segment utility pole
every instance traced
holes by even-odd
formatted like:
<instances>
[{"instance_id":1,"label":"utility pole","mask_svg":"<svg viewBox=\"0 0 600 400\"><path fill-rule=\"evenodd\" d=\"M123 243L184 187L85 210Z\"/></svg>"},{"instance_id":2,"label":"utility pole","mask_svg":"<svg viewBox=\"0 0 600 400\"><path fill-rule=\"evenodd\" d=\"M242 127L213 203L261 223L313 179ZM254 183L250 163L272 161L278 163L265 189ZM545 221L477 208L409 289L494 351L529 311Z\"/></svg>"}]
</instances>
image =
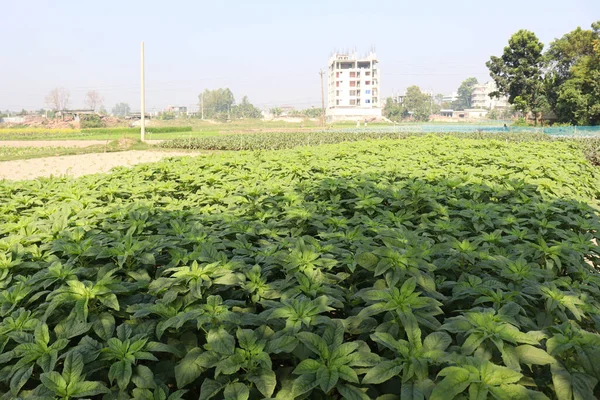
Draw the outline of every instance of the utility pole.
<instances>
[{"instance_id":1,"label":"utility pole","mask_svg":"<svg viewBox=\"0 0 600 400\"><path fill-rule=\"evenodd\" d=\"M144 43L142 40L141 45L141 121L141 141L144 142L145 140L145 85L144 62Z\"/></svg>"},{"instance_id":2,"label":"utility pole","mask_svg":"<svg viewBox=\"0 0 600 400\"><path fill-rule=\"evenodd\" d=\"M322 112L322 125L324 128L325 124L325 113L324 94L324 88L323 79L324 71L321 69L319 73L320 74L321 82L321 92Z\"/></svg>"},{"instance_id":3,"label":"utility pole","mask_svg":"<svg viewBox=\"0 0 600 400\"><path fill-rule=\"evenodd\" d=\"M201 95L201 119L204 120L204 92L202 92Z\"/></svg>"}]
</instances>

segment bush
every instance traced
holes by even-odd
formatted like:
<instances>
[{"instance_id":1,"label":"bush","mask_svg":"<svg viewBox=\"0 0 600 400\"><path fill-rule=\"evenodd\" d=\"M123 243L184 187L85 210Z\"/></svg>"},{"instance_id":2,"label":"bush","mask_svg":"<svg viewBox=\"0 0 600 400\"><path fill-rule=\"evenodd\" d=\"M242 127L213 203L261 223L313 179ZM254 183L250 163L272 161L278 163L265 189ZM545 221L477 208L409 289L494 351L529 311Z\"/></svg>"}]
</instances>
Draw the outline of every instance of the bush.
<instances>
[{"instance_id":1,"label":"bush","mask_svg":"<svg viewBox=\"0 0 600 400\"><path fill-rule=\"evenodd\" d=\"M105 124L101 117L98 115L81 115L80 118L80 127L83 128L101 128L105 126Z\"/></svg>"}]
</instances>

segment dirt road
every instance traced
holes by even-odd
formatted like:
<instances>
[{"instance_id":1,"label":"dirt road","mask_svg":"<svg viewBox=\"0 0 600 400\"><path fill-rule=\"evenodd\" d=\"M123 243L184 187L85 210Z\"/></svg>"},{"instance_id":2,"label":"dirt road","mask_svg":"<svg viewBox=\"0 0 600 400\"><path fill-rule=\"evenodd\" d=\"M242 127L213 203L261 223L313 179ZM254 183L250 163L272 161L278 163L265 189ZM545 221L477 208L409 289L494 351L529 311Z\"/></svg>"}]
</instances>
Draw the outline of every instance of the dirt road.
<instances>
[{"instance_id":1,"label":"dirt road","mask_svg":"<svg viewBox=\"0 0 600 400\"><path fill-rule=\"evenodd\" d=\"M63 148L78 147L86 147L96 145L105 145L111 141L105 140L24 140L16 141L10 140L6 141L0 140L0 147L59 147ZM158 144L164 140L147 140L146 143L153 145Z\"/></svg>"},{"instance_id":2,"label":"dirt road","mask_svg":"<svg viewBox=\"0 0 600 400\"><path fill-rule=\"evenodd\" d=\"M60 156L0 162L0 179L17 180L25 180L53 176L69 176L76 177L84 175L105 172L117 166L132 166L136 164L159 161L164 158L178 156L194 156L200 153L195 153L176 151L130 151L103 153L95 153L79 155Z\"/></svg>"}]
</instances>

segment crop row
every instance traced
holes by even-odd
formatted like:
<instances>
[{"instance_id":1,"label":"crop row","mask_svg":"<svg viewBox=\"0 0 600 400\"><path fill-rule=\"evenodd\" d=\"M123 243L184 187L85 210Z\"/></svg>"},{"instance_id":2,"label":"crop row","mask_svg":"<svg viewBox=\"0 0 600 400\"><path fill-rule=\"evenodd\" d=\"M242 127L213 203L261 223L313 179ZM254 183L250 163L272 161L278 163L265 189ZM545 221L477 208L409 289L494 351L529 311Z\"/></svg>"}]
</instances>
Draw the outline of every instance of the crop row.
<instances>
[{"instance_id":1,"label":"crop row","mask_svg":"<svg viewBox=\"0 0 600 400\"><path fill-rule=\"evenodd\" d=\"M213 150L269 150L286 149L304 146L319 145L366 140L387 139L400 139L430 135L439 136L450 136L467 139L499 140L513 143L537 141L547 142L564 141L569 141L577 144L591 163L600 166L600 137L587 137L577 138L555 137L543 134L521 133L441 133L396 132L388 131L381 132L368 130L370 131L345 132L341 131L301 133L282 132L278 133L236 134L194 138L184 138L169 140L161 143L160 147L171 148Z\"/></svg>"},{"instance_id":2,"label":"crop row","mask_svg":"<svg viewBox=\"0 0 600 400\"><path fill-rule=\"evenodd\" d=\"M600 240L600 219L591 204L600 198L598 173L570 143L508 142L429 137L350 143L273 152L224 153L194 158L180 158L75 180L59 179L0 183L0 394L0 398L46 399L103 396L102 399L391 399L404 398L589 399L598 397L600 346L600 251L594 241Z\"/></svg>"}]
</instances>

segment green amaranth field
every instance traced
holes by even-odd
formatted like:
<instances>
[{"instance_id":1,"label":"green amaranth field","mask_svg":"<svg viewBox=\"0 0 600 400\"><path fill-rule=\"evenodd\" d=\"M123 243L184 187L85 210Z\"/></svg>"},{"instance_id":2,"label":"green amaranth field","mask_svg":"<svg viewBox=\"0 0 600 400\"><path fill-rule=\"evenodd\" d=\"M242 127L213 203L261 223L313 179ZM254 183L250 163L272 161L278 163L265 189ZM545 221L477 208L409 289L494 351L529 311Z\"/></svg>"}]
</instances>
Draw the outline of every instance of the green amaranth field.
<instances>
[{"instance_id":1,"label":"green amaranth field","mask_svg":"<svg viewBox=\"0 0 600 400\"><path fill-rule=\"evenodd\" d=\"M595 206L600 196L598 174L574 144L551 142L503 143L498 141L426 137L337 144L292 150L233 153L171 160L75 180L53 179L0 184L0 391L5 399L101 398L106 399L398 399L506 398L517 399L589 399L599 396L600 318L599 234L600 223Z\"/></svg>"}]
</instances>

